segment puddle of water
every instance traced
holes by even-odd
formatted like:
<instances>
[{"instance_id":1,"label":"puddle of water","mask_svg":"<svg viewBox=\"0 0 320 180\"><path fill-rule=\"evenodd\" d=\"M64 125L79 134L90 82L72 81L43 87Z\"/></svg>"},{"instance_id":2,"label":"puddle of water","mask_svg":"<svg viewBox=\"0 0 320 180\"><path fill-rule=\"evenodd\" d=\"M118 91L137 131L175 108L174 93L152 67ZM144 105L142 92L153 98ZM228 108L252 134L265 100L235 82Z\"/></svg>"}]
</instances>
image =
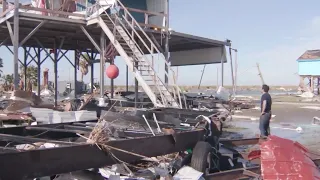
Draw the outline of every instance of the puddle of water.
<instances>
[{"instance_id":1,"label":"puddle of water","mask_svg":"<svg viewBox=\"0 0 320 180\"><path fill-rule=\"evenodd\" d=\"M299 142L300 143L306 146L313 146L313 148L320 147L320 125L304 124L294 124L296 123L289 124L271 124L270 129L271 127L271 134L274 135L284 138ZM234 132L235 129L237 133L244 135L243 136L242 138L249 138L256 137L256 135L260 134L259 126L259 122L241 121L235 121L231 124L236 128L232 128Z\"/></svg>"}]
</instances>

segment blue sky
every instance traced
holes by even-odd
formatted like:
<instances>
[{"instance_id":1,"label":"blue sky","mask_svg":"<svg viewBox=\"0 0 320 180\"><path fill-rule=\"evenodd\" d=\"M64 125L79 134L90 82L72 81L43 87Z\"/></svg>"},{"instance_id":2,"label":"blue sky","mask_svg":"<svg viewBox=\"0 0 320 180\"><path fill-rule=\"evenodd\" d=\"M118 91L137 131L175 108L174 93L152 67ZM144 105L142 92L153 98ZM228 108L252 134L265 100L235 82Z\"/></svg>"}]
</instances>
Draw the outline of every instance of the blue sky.
<instances>
[{"instance_id":1,"label":"blue sky","mask_svg":"<svg viewBox=\"0 0 320 180\"><path fill-rule=\"evenodd\" d=\"M299 78L296 74L298 69L296 59L307 49L320 49L320 16L318 8L320 5L320 1L314 0L303 1L299 0L271 0L267 1L245 0L231 0L227 1L217 0L170 0L170 25L173 30L200 36L221 40L230 39L233 47L238 49L238 59L239 65L238 72L238 85L260 85L260 80L255 66L258 61L265 80L269 85L298 85ZM179 75L178 83L181 85L197 85L199 82L203 66L197 66L179 67L178 73ZM217 67L220 72L220 65L208 65L205 71L202 85L217 85ZM66 60L62 59L58 66L59 74L59 80L64 80L73 79L73 70ZM5 47L0 47L0 55L4 60L4 73L10 73L13 69L12 60L13 58L10 53ZM116 84L125 84L125 65L120 57L116 62L120 69L120 75L115 81ZM230 65L228 62L225 66L225 84L231 84L231 76ZM47 60L41 68L47 67L53 69L53 63ZM95 64L95 77L99 78L99 67ZM73 57L73 52L69 52L66 56ZM133 77L130 76L130 85L133 85ZM89 81L90 71L84 81ZM19 58L23 58L22 52ZM107 85L110 81L106 79ZM50 76L54 77L51 71ZM160 66L157 68L164 68Z\"/></svg>"}]
</instances>

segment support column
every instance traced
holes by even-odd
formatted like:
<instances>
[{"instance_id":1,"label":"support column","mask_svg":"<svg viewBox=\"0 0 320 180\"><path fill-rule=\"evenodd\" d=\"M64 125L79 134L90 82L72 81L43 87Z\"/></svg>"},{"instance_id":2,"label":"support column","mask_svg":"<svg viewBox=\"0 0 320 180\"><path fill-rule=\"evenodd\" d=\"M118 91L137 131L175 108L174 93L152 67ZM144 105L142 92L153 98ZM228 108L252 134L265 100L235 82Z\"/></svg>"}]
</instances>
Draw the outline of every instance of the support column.
<instances>
[{"instance_id":1,"label":"support column","mask_svg":"<svg viewBox=\"0 0 320 180\"><path fill-rule=\"evenodd\" d=\"M129 81L128 83L129 79L128 68L128 66L126 66L126 92L130 91L129 90L129 86L128 88L129 85Z\"/></svg>"},{"instance_id":2,"label":"support column","mask_svg":"<svg viewBox=\"0 0 320 180\"><path fill-rule=\"evenodd\" d=\"M317 93L319 96L320 92L320 78L318 76L317 78Z\"/></svg>"},{"instance_id":3,"label":"support column","mask_svg":"<svg viewBox=\"0 0 320 180\"><path fill-rule=\"evenodd\" d=\"M223 88L224 84L224 62L223 59L224 61L223 56L225 55L224 51L225 53L225 49L223 49L223 55L221 59L221 85Z\"/></svg>"},{"instance_id":4,"label":"support column","mask_svg":"<svg viewBox=\"0 0 320 180\"><path fill-rule=\"evenodd\" d=\"M305 88L304 85L305 87L304 81L305 77L304 76L300 76L300 79L299 86L302 91L306 90L305 89Z\"/></svg>"},{"instance_id":5,"label":"support column","mask_svg":"<svg viewBox=\"0 0 320 180\"><path fill-rule=\"evenodd\" d=\"M100 57L100 99L99 103L100 105L104 105L105 104L104 101L104 77L105 61L105 46L106 42L105 39L105 35L103 31L101 31L100 40L100 50L101 48Z\"/></svg>"},{"instance_id":6,"label":"support column","mask_svg":"<svg viewBox=\"0 0 320 180\"><path fill-rule=\"evenodd\" d=\"M235 72L234 79L235 83L234 81L235 85L234 84L235 88L235 92L237 92L237 84L238 86L237 80L238 76L237 78L238 66L238 51L239 50L235 49Z\"/></svg>"},{"instance_id":7,"label":"support column","mask_svg":"<svg viewBox=\"0 0 320 180\"><path fill-rule=\"evenodd\" d=\"M24 53L24 62L23 66L24 70L24 81L23 79L24 87L24 91L28 90L27 89L27 62L28 56L27 51L25 47L23 47Z\"/></svg>"},{"instance_id":8,"label":"support column","mask_svg":"<svg viewBox=\"0 0 320 180\"><path fill-rule=\"evenodd\" d=\"M19 80L18 65L18 58L19 40L19 0L15 0L14 3L15 8L14 11L14 34L13 43L14 61L14 89L18 89Z\"/></svg>"},{"instance_id":9,"label":"support column","mask_svg":"<svg viewBox=\"0 0 320 180\"><path fill-rule=\"evenodd\" d=\"M311 77L308 77L309 81L309 86L311 89Z\"/></svg>"},{"instance_id":10,"label":"support column","mask_svg":"<svg viewBox=\"0 0 320 180\"><path fill-rule=\"evenodd\" d=\"M114 79L110 79L111 81L110 80L111 92L111 98L114 98ZM110 61L110 65L113 65L114 63L114 59L113 57Z\"/></svg>"},{"instance_id":11,"label":"support column","mask_svg":"<svg viewBox=\"0 0 320 180\"><path fill-rule=\"evenodd\" d=\"M90 88L92 94L94 90L93 86L94 84L94 62L93 64L94 60L94 53L92 49L91 54L91 61L92 59L91 68L91 87Z\"/></svg>"},{"instance_id":12,"label":"support column","mask_svg":"<svg viewBox=\"0 0 320 180\"><path fill-rule=\"evenodd\" d=\"M165 53L164 53L166 60L167 63L165 64L165 85L168 86L169 81L168 76L169 72L168 70L169 68L167 64L168 62L169 64L169 0L166 0L165 14L168 15L164 17L165 19L166 30L165 45Z\"/></svg>"},{"instance_id":13,"label":"support column","mask_svg":"<svg viewBox=\"0 0 320 180\"><path fill-rule=\"evenodd\" d=\"M57 80L58 76L58 60L57 47L56 40L54 43L54 49L53 47L54 51L54 90L55 88L54 93L54 104L56 108L57 106L58 90L58 84Z\"/></svg>"},{"instance_id":14,"label":"support column","mask_svg":"<svg viewBox=\"0 0 320 180\"><path fill-rule=\"evenodd\" d=\"M138 81L135 77L135 105L136 109L138 106L138 102L139 94L138 95L139 85ZM136 60L135 65L138 70L138 63Z\"/></svg>"},{"instance_id":15,"label":"support column","mask_svg":"<svg viewBox=\"0 0 320 180\"><path fill-rule=\"evenodd\" d=\"M75 54L74 67L74 98L77 98L78 88L77 83L78 85L77 80L77 69L79 61L80 55L79 53L82 53L77 50L75 50Z\"/></svg>"},{"instance_id":16,"label":"support column","mask_svg":"<svg viewBox=\"0 0 320 180\"><path fill-rule=\"evenodd\" d=\"M314 93L314 77L312 75L310 79L311 79L311 85L310 83L311 87L311 92Z\"/></svg>"},{"instance_id":17,"label":"support column","mask_svg":"<svg viewBox=\"0 0 320 180\"><path fill-rule=\"evenodd\" d=\"M39 96L40 96L41 88L41 63L42 65L41 61L41 57L40 55L41 51L40 48L38 48L37 61L37 91Z\"/></svg>"},{"instance_id":18,"label":"support column","mask_svg":"<svg viewBox=\"0 0 320 180\"><path fill-rule=\"evenodd\" d=\"M3 0L2 3L3 9L2 7L2 12L5 12L7 9L7 0Z\"/></svg>"}]
</instances>

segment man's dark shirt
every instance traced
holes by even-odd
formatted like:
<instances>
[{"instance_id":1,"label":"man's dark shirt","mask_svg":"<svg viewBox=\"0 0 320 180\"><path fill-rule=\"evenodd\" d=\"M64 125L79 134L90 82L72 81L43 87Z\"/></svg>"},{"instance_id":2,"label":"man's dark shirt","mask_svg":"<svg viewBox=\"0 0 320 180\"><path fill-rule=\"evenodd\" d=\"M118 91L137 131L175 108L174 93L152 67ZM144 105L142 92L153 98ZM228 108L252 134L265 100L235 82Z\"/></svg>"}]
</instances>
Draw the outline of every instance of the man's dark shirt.
<instances>
[{"instance_id":1,"label":"man's dark shirt","mask_svg":"<svg viewBox=\"0 0 320 180\"><path fill-rule=\"evenodd\" d=\"M271 111L272 99L269 93L264 93L261 97L261 110L262 112L263 105L263 101L266 100L266 104L265 111L263 112L268 113Z\"/></svg>"}]
</instances>

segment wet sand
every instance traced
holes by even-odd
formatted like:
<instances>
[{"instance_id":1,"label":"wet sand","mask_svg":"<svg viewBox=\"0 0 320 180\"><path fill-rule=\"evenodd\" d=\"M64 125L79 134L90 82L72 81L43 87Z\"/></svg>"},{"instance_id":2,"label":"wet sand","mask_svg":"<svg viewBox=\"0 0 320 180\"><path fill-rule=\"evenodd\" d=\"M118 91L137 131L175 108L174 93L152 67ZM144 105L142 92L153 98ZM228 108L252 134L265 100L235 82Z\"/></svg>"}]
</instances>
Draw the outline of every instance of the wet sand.
<instances>
[{"instance_id":1,"label":"wet sand","mask_svg":"<svg viewBox=\"0 0 320 180\"><path fill-rule=\"evenodd\" d=\"M270 128L271 126L271 134L297 141L312 150L320 153L320 125L313 125L312 123L313 117L320 117L320 103L314 103L294 102L274 102L272 108L272 113L276 116L272 118ZM232 120L226 124L231 126L225 129L226 133L230 135L230 131L232 133L231 137L236 138L249 138L256 137L259 133L259 123L260 109L250 109L248 110L242 110L239 112L235 112Z\"/></svg>"},{"instance_id":2,"label":"wet sand","mask_svg":"<svg viewBox=\"0 0 320 180\"><path fill-rule=\"evenodd\" d=\"M310 124L314 116L320 116L320 104L300 103L281 103L275 102L272 106L272 114L276 116L272 118L274 124L275 123L300 123L304 124L308 123ZM260 114L260 109L250 109L246 110L240 110L243 112L236 112L235 115L243 116L247 116L259 118Z\"/></svg>"}]
</instances>

